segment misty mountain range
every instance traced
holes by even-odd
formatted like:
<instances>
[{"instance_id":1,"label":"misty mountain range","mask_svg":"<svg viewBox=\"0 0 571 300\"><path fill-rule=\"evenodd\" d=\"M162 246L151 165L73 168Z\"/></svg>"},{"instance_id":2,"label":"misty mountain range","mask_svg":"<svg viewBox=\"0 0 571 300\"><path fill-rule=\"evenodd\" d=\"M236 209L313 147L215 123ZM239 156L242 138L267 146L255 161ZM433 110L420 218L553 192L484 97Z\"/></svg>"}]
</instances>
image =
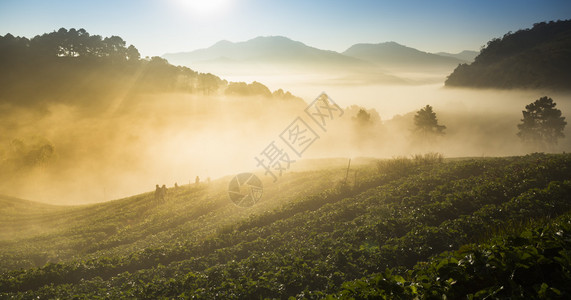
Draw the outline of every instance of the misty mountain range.
<instances>
[{"instance_id":1,"label":"misty mountain range","mask_svg":"<svg viewBox=\"0 0 571 300\"><path fill-rule=\"evenodd\" d=\"M441 56L452 57L470 62L474 61L476 56L478 56L479 52L477 51L469 50L465 50L458 53L452 54L454 53L440 52L434 53Z\"/></svg>"},{"instance_id":2,"label":"misty mountain range","mask_svg":"<svg viewBox=\"0 0 571 300\"><path fill-rule=\"evenodd\" d=\"M185 52L173 54L166 54L162 57L180 64L187 63L194 63L218 61L227 62L304 62L310 61L314 63L329 63L334 62L342 64L356 64L361 63L358 59L340 54L336 52L323 50L308 46L302 43L280 36L272 37L259 37L243 42L234 43L223 40L206 49L201 49L189 52Z\"/></svg>"},{"instance_id":3,"label":"misty mountain range","mask_svg":"<svg viewBox=\"0 0 571 300\"><path fill-rule=\"evenodd\" d=\"M225 65L230 68L238 65L242 66L279 65L294 68L311 68L315 70L327 70L336 69L348 71L354 71L402 69L412 70L431 69L446 69L451 70L459 64L472 62L479 52L473 51L464 51L458 54L442 53L428 53L393 42L374 44L355 44L342 53L315 48L282 36L270 36L268 37L259 37L246 41L235 43L223 40L208 48L188 52L168 53L162 56L174 65L182 65L191 67L215 65Z\"/></svg>"},{"instance_id":4,"label":"misty mountain range","mask_svg":"<svg viewBox=\"0 0 571 300\"><path fill-rule=\"evenodd\" d=\"M381 67L390 68L422 69L427 67L434 68L448 68L457 66L459 64L468 62L469 60L460 59L457 54L439 55L425 52L399 44L395 42L387 42L376 44L355 44L342 53L344 55L357 58L375 63ZM478 53L474 52L472 57L467 59L473 60Z\"/></svg>"}]
</instances>

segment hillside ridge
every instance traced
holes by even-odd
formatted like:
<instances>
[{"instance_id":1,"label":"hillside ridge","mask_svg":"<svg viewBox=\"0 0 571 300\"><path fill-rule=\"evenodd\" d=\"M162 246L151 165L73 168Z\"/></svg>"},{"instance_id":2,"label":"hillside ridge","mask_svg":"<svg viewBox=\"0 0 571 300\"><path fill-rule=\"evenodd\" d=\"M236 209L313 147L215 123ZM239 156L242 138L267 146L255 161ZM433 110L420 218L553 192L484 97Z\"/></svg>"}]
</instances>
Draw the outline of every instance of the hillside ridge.
<instances>
[{"instance_id":1,"label":"hillside ridge","mask_svg":"<svg viewBox=\"0 0 571 300\"><path fill-rule=\"evenodd\" d=\"M569 215L571 190L571 154L535 154L522 157L496 158L442 162L437 156L430 155L384 160L358 169L358 182L344 182L345 168L291 174L285 178L280 189L268 185L267 199L252 209L234 209L226 198L225 185L174 191L171 199L159 206L148 201L152 194L137 196L128 201L101 208L89 218L98 224L77 226L61 235L38 236L30 241L47 243L42 251L52 251L70 243L76 254L47 263L31 248L22 253L26 240L15 243L0 243L0 254L4 263L21 264L34 257L38 267L20 269L15 265L4 265L0 281L0 297L32 297L61 298L79 293L88 297L110 296L145 297L194 297L210 298L311 297L322 298L328 295L362 295L375 293L405 296L411 293L423 298L451 282L440 282L436 276L423 279L433 284L410 286L405 280L418 281L408 273L425 267L445 272L451 250L455 258L476 243L489 243L504 247L496 237L526 237L518 245L529 242L552 264L561 264L562 271L568 266L562 258L562 248L544 239L553 239L554 243L565 243L561 236L571 236L568 226L560 226ZM564 272L549 270L536 259L521 261L530 267L551 272L552 278L503 276L516 271L510 263L496 262L505 272L493 273L479 285L466 290L446 289L439 292L454 297L485 294L498 289L498 282L512 281L497 296L523 295L534 298L545 284L561 295L569 295L571 291L564 282ZM532 233L539 224L556 227L538 243L539 235ZM86 219L74 214L64 218ZM379 288L383 277L389 281Z\"/></svg>"},{"instance_id":2,"label":"hillside ridge","mask_svg":"<svg viewBox=\"0 0 571 300\"><path fill-rule=\"evenodd\" d=\"M353 45L343 52L339 52L328 50L323 50L283 36L259 36L248 40L239 42L230 42L226 40L222 40L209 47L192 51L187 51L172 53L167 53L161 56L174 64L190 66L203 64L244 62L267 64L308 64L329 63L332 67L337 65L362 68L373 64L379 67L424 67L428 66L435 67L447 67L454 66L467 61L452 55L441 55L422 51L393 42L389 42L374 44L361 43Z\"/></svg>"},{"instance_id":3,"label":"hillside ridge","mask_svg":"<svg viewBox=\"0 0 571 300\"><path fill-rule=\"evenodd\" d=\"M459 65L448 77L444 85L450 87L467 87L508 89L515 88L567 90L571 89L569 82L571 75L571 20L535 23L532 28L507 33L503 37L490 40L487 45L475 59L473 63Z\"/></svg>"}]
</instances>

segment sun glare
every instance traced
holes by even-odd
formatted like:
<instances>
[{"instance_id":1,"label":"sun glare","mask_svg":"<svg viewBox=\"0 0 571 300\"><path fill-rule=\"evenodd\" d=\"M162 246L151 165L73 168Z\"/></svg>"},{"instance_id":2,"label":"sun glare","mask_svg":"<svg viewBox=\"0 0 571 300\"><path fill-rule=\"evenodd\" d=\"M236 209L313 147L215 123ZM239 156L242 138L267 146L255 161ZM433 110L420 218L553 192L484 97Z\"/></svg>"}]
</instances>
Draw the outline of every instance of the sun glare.
<instances>
[{"instance_id":1,"label":"sun glare","mask_svg":"<svg viewBox=\"0 0 571 300\"><path fill-rule=\"evenodd\" d=\"M233 0L178 0L182 7L187 10L194 15L202 17L206 17L215 15L220 14L226 11L229 7L232 1Z\"/></svg>"}]
</instances>

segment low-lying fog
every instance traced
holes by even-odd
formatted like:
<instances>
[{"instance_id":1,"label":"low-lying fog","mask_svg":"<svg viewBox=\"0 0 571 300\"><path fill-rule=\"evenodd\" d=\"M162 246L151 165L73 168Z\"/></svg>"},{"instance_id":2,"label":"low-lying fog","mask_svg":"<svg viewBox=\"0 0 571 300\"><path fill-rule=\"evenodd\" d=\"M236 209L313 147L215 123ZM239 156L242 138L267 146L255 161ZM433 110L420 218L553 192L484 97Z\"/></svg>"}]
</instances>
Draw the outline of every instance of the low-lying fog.
<instances>
[{"instance_id":1,"label":"low-lying fog","mask_svg":"<svg viewBox=\"0 0 571 300\"><path fill-rule=\"evenodd\" d=\"M105 111L92 112L67 106L51 106L42 111L0 106L0 163L4 170L0 176L0 194L56 204L79 204L106 201L153 190L156 184L187 184L197 176L204 180L258 169L255 159L298 116L303 116L305 104L285 104L279 100L175 94L141 96L125 101L119 99ZM521 155L538 149L523 145L515 134L525 106L542 96L551 96L568 120L571 109L571 95L536 91L514 91L447 89L442 84L404 85L400 86L343 84L342 80L293 76L285 78L255 78L273 90L282 88L310 102L322 92L326 93L346 111L343 118L331 121L326 132L317 131L320 137L300 157L290 157L297 160L326 157L355 157L362 156L386 158L436 151L447 157ZM412 136L413 114L427 104L433 106L440 124L446 126L445 135L429 143L416 141ZM372 114L372 125L361 126L353 119L358 111L353 105L364 107ZM558 152L571 150L571 131L567 125L564 137L557 146L542 151ZM44 151L42 145L52 145L54 150ZM253 81L244 77L227 79ZM379 113L380 119L376 119L374 110ZM296 171L295 162L289 171Z\"/></svg>"}]
</instances>

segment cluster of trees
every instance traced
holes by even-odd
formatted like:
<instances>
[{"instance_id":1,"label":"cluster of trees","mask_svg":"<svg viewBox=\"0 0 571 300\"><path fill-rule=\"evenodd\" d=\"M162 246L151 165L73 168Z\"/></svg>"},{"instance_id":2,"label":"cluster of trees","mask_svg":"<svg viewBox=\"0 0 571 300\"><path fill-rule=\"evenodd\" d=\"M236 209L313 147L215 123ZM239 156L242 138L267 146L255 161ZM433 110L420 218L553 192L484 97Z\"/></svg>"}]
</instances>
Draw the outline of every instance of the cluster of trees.
<instances>
[{"instance_id":1,"label":"cluster of trees","mask_svg":"<svg viewBox=\"0 0 571 300\"><path fill-rule=\"evenodd\" d=\"M24 141L20 139L14 139L5 147L0 147L0 167L3 171L0 177L1 179L4 175L8 176L13 172L18 172L31 168L44 166L51 162L55 157L56 153L54 145L49 141L42 139L37 139L28 141Z\"/></svg>"},{"instance_id":2,"label":"cluster of trees","mask_svg":"<svg viewBox=\"0 0 571 300\"><path fill-rule=\"evenodd\" d=\"M413 118L414 126L412 132L412 138L416 141L422 144L431 144L435 143L438 136L443 136L445 133L446 126L438 124L438 119L431 105L426 105L426 106L417 111ZM357 143L362 139L369 138L374 135L373 129L373 125L380 123L381 119L377 111L373 109L370 110L354 105L347 108L346 113L351 116L351 118L358 136Z\"/></svg>"},{"instance_id":3,"label":"cluster of trees","mask_svg":"<svg viewBox=\"0 0 571 300\"><path fill-rule=\"evenodd\" d=\"M202 74L185 67L174 66L159 57L141 59L139 51L132 45L127 46L126 42L119 36L104 37L97 35L91 35L83 29L69 29L62 28L57 31L36 36L30 39L9 34L0 37L0 66L5 72L0 73L0 98L3 102L21 105L35 105L53 102L60 102L78 104L96 104L105 103L104 100L123 95L154 92L188 92L209 94L226 88L227 82L212 74Z\"/></svg>"},{"instance_id":4,"label":"cluster of trees","mask_svg":"<svg viewBox=\"0 0 571 300\"><path fill-rule=\"evenodd\" d=\"M444 131L446 128L446 126L438 124L438 120L435 113L430 105L426 105L426 106L418 111L417 112L414 117L414 132L417 137L423 142L427 142L431 141L434 137L444 135Z\"/></svg>"},{"instance_id":5,"label":"cluster of trees","mask_svg":"<svg viewBox=\"0 0 571 300\"><path fill-rule=\"evenodd\" d=\"M210 73L199 73L187 67L171 65L167 60L159 57L151 57L153 58L141 60L136 74L132 74L136 80L133 88L135 92L174 92L201 93L205 95L215 94L225 89L228 82Z\"/></svg>"},{"instance_id":6,"label":"cluster of trees","mask_svg":"<svg viewBox=\"0 0 571 300\"><path fill-rule=\"evenodd\" d=\"M256 81L254 81L249 84L245 82L230 82L225 90L225 95L236 96L261 96L267 98L273 98L277 99L286 100L303 101L302 99L293 95L288 91L284 92L282 88L272 92L269 88L262 84Z\"/></svg>"},{"instance_id":7,"label":"cluster of trees","mask_svg":"<svg viewBox=\"0 0 571 300\"><path fill-rule=\"evenodd\" d=\"M438 119L431 105L427 105L418 111L414 116L413 138L422 143L434 143L436 138L445 134L446 126L438 124ZM368 110L359 106L354 105L347 108L346 111L347 115L353 116L351 118L357 132L358 133L362 133L359 138L365 138L375 133L370 131L374 125L380 123L381 119L377 111L373 109Z\"/></svg>"},{"instance_id":8,"label":"cluster of trees","mask_svg":"<svg viewBox=\"0 0 571 300\"><path fill-rule=\"evenodd\" d=\"M374 109L367 109L363 107L356 105L351 105L345 109L345 113L349 116L353 116L351 118L357 129L358 130L362 130L372 126L376 123L380 122L381 118L378 112Z\"/></svg>"},{"instance_id":9,"label":"cluster of trees","mask_svg":"<svg viewBox=\"0 0 571 300\"><path fill-rule=\"evenodd\" d=\"M272 94L266 86L256 82L251 84L239 83L230 83L210 73L199 73L186 67L170 65L167 60L157 57L147 57L143 59L135 46L129 45L119 36L103 37L96 35L91 35L84 29L68 29L62 28L57 31L36 36L30 39L9 34L0 37L0 69L4 70L0 75L0 100L19 105L35 105L52 101L75 103L98 103L106 98L143 93L177 92L211 94L224 93L234 95L260 95L289 100L298 98L282 90L278 90Z\"/></svg>"},{"instance_id":10,"label":"cluster of trees","mask_svg":"<svg viewBox=\"0 0 571 300\"><path fill-rule=\"evenodd\" d=\"M34 172L49 172L49 167L57 161L58 155L57 149L53 143L45 138L35 137L25 138L20 137L9 140L0 142L0 187L8 194L13 188L13 183L15 180L24 179L28 182L30 174L38 174Z\"/></svg>"},{"instance_id":11,"label":"cluster of trees","mask_svg":"<svg viewBox=\"0 0 571 300\"><path fill-rule=\"evenodd\" d=\"M113 61L138 61L140 58L140 52L132 45L126 47L126 43L120 36L102 37L98 35L91 35L84 29L77 30L73 28L69 30L61 28L57 31L40 35L30 39L23 37L15 37L9 33L3 37L0 37L0 58L3 62L8 61L12 61L16 58L25 59L53 59L59 57L71 57L83 59L88 59L103 58Z\"/></svg>"},{"instance_id":12,"label":"cluster of trees","mask_svg":"<svg viewBox=\"0 0 571 300\"><path fill-rule=\"evenodd\" d=\"M476 58L472 64L460 64L444 83L448 86L457 86L499 88L547 88L565 90L570 89L569 80L571 76L571 28L571 20L536 23L531 29L520 30L514 33L509 32L501 38L491 40Z\"/></svg>"},{"instance_id":13,"label":"cluster of trees","mask_svg":"<svg viewBox=\"0 0 571 300\"><path fill-rule=\"evenodd\" d=\"M526 110L521 112L523 113L522 123L517 125L519 131L517 134L523 142L539 150L549 149L558 143L558 139L566 137L562 134L567 123L562 115L561 110L555 108L556 104L551 98L544 96L526 106ZM444 135L446 126L438 124L438 120L435 113L429 104L415 113L414 120L414 131L417 137L423 141L433 142L435 137Z\"/></svg>"}]
</instances>

